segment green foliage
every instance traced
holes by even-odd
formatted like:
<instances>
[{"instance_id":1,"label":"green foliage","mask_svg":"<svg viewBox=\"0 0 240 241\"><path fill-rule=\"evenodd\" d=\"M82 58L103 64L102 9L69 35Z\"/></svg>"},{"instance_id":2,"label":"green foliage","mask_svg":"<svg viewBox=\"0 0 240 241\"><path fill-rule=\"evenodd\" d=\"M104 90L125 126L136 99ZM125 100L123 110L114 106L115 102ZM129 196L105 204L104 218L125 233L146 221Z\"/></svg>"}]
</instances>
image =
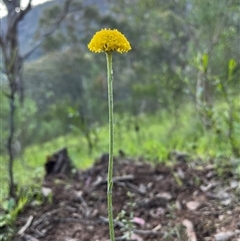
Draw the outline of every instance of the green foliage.
<instances>
[{"instance_id":1,"label":"green foliage","mask_svg":"<svg viewBox=\"0 0 240 241\"><path fill-rule=\"evenodd\" d=\"M18 197L17 201L13 198L11 198L1 203L2 212L0 216L0 228L1 232L0 236L0 240L7 241L12 239L12 238L14 234L15 236L16 232L14 225L16 220L19 213L22 212L27 205L40 205L44 200L43 196L41 192L41 188L40 185L33 184L25 186L21 187L20 187L17 193Z\"/></svg>"},{"instance_id":2,"label":"green foliage","mask_svg":"<svg viewBox=\"0 0 240 241\"><path fill-rule=\"evenodd\" d=\"M227 82L227 90L233 98L237 95L236 88L239 84L238 73L239 66L236 61L238 55L239 31L237 19L237 5L233 2L224 1L218 2L214 1L201 3L196 0L190 2L185 0L161 3L156 0L147 1L142 0L132 1L125 0L108 4L109 11L103 12L96 5L86 6L80 1L74 1L70 9L73 13L69 14L57 32L45 41L48 48L44 57L26 65L25 73L27 96L35 102L38 114L34 116L33 122L37 122L33 143L42 142L53 138L69 131L69 126L82 128L82 124L72 124L73 118L68 118L68 108L77 109L85 119L88 125L84 124L87 129L92 130L92 125L106 123L107 119L107 94L106 75L103 55L93 55L87 51L87 45L93 32L102 28L117 28L124 32L134 48L129 55L123 55L115 60L114 67L114 91L115 113L131 113L135 115L142 113L154 113L160 110L167 110L173 113L189 102L194 103L197 99L199 116L204 120L203 125L215 129L215 115L215 107L218 101L223 101L220 82L227 78L231 71L232 80ZM49 27L57 18L61 10L59 6L54 6L53 8L46 10L39 24L39 33ZM207 88L201 88L203 83Z\"/></svg>"},{"instance_id":3,"label":"green foliage","mask_svg":"<svg viewBox=\"0 0 240 241\"><path fill-rule=\"evenodd\" d=\"M115 85L116 99L115 104L125 104L118 107L136 114L143 110L153 112L160 108L177 109L179 105L183 101L192 97L196 88L197 77L199 70L211 73L212 76L223 75L220 71L226 64L226 59L237 59L239 38L238 17L238 7L234 1L208 1L201 3L196 0L190 2L185 0L161 3L157 0L147 1L142 0L132 1L125 0L108 4L108 12L103 11L96 5L87 6L81 1L74 1L70 8L71 12L66 18L58 31L44 42L46 57L26 68L27 89L31 90L35 100L45 107L49 105L49 101L56 102L64 95L68 95L78 102L83 102L83 96L85 92L84 82L87 82L88 96L84 101L84 106L90 107L90 116L97 120L104 115L107 110L103 103L99 108L99 103L105 101L102 91L106 91L105 76L101 70L102 57L98 56L93 59L90 54L86 54L86 46L92 33L96 30L107 27L121 29L134 45L130 56L119 58L114 70L116 78ZM39 25L39 32L43 31L56 21L61 11L61 7L57 5L45 11ZM210 79L209 87L210 95L216 96L214 82ZM193 66L192 61L199 54L199 66ZM64 48L64 52L55 52ZM50 51L56 51L49 55Z\"/></svg>"},{"instance_id":4,"label":"green foliage","mask_svg":"<svg viewBox=\"0 0 240 241\"><path fill-rule=\"evenodd\" d=\"M204 160L211 159L216 159L216 164L219 157L223 158L226 162L233 156L231 144L226 137L227 133L227 126L226 122L222 120L218 114L216 117L218 121L217 124L218 129L215 131L205 131L196 113L195 109L190 106L187 106L174 117L169 111L162 111L156 115L150 115L142 114L136 117L125 114L115 114L115 145L114 154L118 156L118 150L121 149L129 156L138 158L139 157L155 162L169 162L169 151L176 150L186 152L193 156L201 156ZM89 155L87 139L82 132L75 131L41 144L34 144L26 148L24 154L24 160L17 159L14 165L14 169L17 183L20 187L25 185L31 179L38 178L40 181L44 175L44 163L48 155L65 146L68 148L70 156L78 168L86 168L92 165L94 160L102 154L108 152L108 125L94 127L98 141L93 142L93 146L92 153ZM6 157L2 155L3 166L0 166L0 172L3 173L3 184L2 195L6 196L7 178L6 170L7 166L5 161ZM227 105L223 104L218 106L218 110L214 113L223 113L222 108ZM238 144L240 139L237 131L234 136ZM234 121L234 125L239 126L238 122ZM236 104L239 99L235 99Z\"/></svg>"},{"instance_id":5,"label":"green foliage","mask_svg":"<svg viewBox=\"0 0 240 241\"><path fill-rule=\"evenodd\" d=\"M134 215L134 209L136 205L136 203L133 203L133 196L135 195L129 192L127 194L128 198L129 196L129 201L126 206L126 209L130 209L128 210L121 210L121 211L117 216L116 221L119 221L121 224L121 231L122 231L124 235L122 236L127 240L131 240L133 233L133 229L135 228L135 224L133 223Z\"/></svg>"},{"instance_id":6,"label":"green foliage","mask_svg":"<svg viewBox=\"0 0 240 241\"><path fill-rule=\"evenodd\" d=\"M43 164L47 155L64 146L68 146L71 157L78 167L86 168L93 163L93 159L102 153L108 151L108 129L106 125L108 119L107 96L107 86L105 68L105 58L101 55L94 55L88 52L87 45L93 32L102 28L117 28L123 32L129 40L133 48L129 54L114 58L114 83L115 139L116 147L131 156L141 156L150 160L167 161L169 151L175 149L208 158L229 160L233 156L239 156L240 139L239 74L240 69L239 60L239 7L235 1L189 1L185 0L161 2L157 0L146 1L142 0L131 1L125 0L108 3L106 12L95 6L84 6L81 1L74 1L69 14L56 33L44 41L43 50L45 54L42 58L25 64L24 74L26 99L23 106L17 103L16 133L14 137L16 145L15 157L17 158L14 168L19 186L23 185L35 176L43 177ZM4 80L0 90L1 111L0 120L2 128L0 139L3 166L0 166L0 171L3 175L3 190L6 195L6 156L4 156L6 148L9 109L7 99L4 95L9 92ZM39 36L57 19L61 11L58 5L53 8L46 10L38 29ZM26 167L29 171L29 176L24 175ZM92 154L88 151L92 144Z\"/></svg>"},{"instance_id":7,"label":"green foliage","mask_svg":"<svg viewBox=\"0 0 240 241\"><path fill-rule=\"evenodd\" d=\"M16 130L14 134L14 138L13 153L16 157L22 154L21 152L26 146L30 144L32 140L32 136L30 134L36 127L36 123L37 122L33 121L37 112L37 108L35 102L30 99L26 99L24 105L16 101L16 121L15 119ZM4 94L3 90L0 93L1 105L2 103L0 121L2 125L1 132L0 141L1 143L0 150L3 154L4 153L6 152L6 148L8 135L9 124L7 120L8 120L9 107L8 100L4 95ZM29 135L25 134L28 133Z\"/></svg>"}]
</instances>

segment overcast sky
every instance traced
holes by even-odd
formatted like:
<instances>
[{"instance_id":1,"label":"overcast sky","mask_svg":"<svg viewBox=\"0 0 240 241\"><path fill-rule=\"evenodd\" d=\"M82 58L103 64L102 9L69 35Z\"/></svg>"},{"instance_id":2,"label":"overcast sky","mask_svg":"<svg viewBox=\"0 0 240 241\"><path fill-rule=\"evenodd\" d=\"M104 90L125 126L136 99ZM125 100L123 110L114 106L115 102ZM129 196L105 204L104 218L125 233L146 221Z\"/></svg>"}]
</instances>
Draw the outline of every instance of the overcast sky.
<instances>
[{"instance_id":1,"label":"overcast sky","mask_svg":"<svg viewBox=\"0 0 240 241\"><path fill-rule=\"evenodd\" d=\"M1 18L7 14L6 9L5 10L3 2L4 1L0 0L0 18ZM32 4L35 5L37 5L47 1L52 1L50 0L32 0ZM25 8L29 1L30 0L21 0L21 7L24 8Z\"/></svg>"}]
</instances>

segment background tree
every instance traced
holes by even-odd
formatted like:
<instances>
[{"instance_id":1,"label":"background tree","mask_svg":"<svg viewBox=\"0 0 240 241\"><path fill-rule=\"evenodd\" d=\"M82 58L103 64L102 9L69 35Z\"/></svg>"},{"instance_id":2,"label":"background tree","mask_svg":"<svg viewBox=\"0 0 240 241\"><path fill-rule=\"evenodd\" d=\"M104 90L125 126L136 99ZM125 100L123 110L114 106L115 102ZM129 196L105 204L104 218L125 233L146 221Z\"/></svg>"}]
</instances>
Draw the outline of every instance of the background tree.
<instances>
[{"instance_id":1,"label":"background tree","mask_svg":"<svg viewBox=\"0 0 240 241\"><path fill-rule=\"evenodd\" d=\"M26 8L22 9L20 0L13 1L3 0L3 2L7 10L7 23L6 30L1 32L0 41L3 57L4 67L3 65L2 71L6 76L9 88L9 90L6 94L9 101L9 132L7 146L9 157L8 165L9 177L9 196L14 198L15 194L14 186L13 167L14 156L13 153L13 145L15 129L15 121L16 99L16 95L19 94L21 103L23 102L24 94L24 88L22 75L24 62L41 44L44 38L52 34L57 28L67 13L71 0L66 0L63 11L58 17L52 26L41 36L41 40L32 48L25 54L21 54L19 43L19 35L18 28L19 24L30 10L32 9L32 0L29 0Z\"/></svg>"},{"instance_id":2,"label":"background tree","mask_svg":"<svg viewBox=\"0 0 240 241\"><path fill-rule=\"evenodd\" d=\"M216 107L218 103L224 100L221 94L217 91L219 78L227 79L228 59L238 60L239 50L238 46L239 36L238 6L235 1L229 0L204 2L184 0L167 2L154 0L148 1L141 0L109 2L106 13L98 6L83 6L81 11L76 11L64 20L63 28L46 40L44 44L46 50L58 51L65 54L70 50L62 51L66 46L73 51L77 51L81 55L75 71L71 71L72 75L65 76L64 79L69 78L72 86L79 86L81 94L75 96L70 86L60 87L66 94L75 98L74 102L79 101L79 106L85 102L87 107L82 113L86 115L90 108L94 114L93 121L100 121L106 109L102 104L105 97L104 77L96 66L94 60L86 54L86 44L89 39L89 32L104 28L118 28L135 44L128 58L122 57L117 60L119 68L114 69L118 78L115 84L115 100L116 111L129 112L136 116L141 113L155 113L160 110L167 109L175 118L177 124L178 114L189 102L195 105L197 114L202 120L201 131L217 131L216 123L220 122L218 117L221 112ZM235 67L233 81L229 82L228 88L233 90L232 95L237 96L235 85L240 81L236 79L239 67ZM49 18L50 14L48 12L40 22L40 27L50 23ZM89 98L85 99L84 80L89 84ZM76 62L70 62L64 66L71 70ZM61 73L63 66L57 70ZM102 60L97 60L99 64ZM124 68L124 73L120 72Z\"/></svg>"},{"instance_id":3,"label":"background tree","mask_svg":"<svg viewBox=\"0 0 240 241\"><path fill-rule=\"evenodd\" d=\"M93 32L103 28L116 28L124 32L129 41L134 43L133 49L129 55L117 57L114 71L117 77L114 84L115 112L124 118L129 119L128 128L132 128L132 123L138 122L140 114L153 114L160 115L165 112L170 113L176 121L171 131L177 129L179 116L187 107L192 112L199 132L195 135L194 143L206 132L206 124L210 123L207 131L217 135L218 141L225 140L230 136L237 147L237 122L239 114L236 101L231 101L233 111L228 112L225 105L226 99L220 90L222 82L231 100L236 98L239 84L239 6L235 1L228 0L199 2L194 0L164 1L153 0L115 1L85 1L73 0L66 16L61 22L61 26L53 33L49 30L55 29L57 20L63 11L58 5L45 10L39 24L35 39L36 46L41 46L41 57L25 64L24 78L28 102L32 107L31 130L24 133L26 145L44 142L73 131L73 124L84 130L88 137L93 126L103 124L107 121L106 90L106 74L100 69L105 68L104 61L99 55L92 58L86 47ZM228 63L231 58L237 63L231 76L231 81L227 81L228 77ZM227 119L234 122L230 135L226 131ZM69 118L69 113L71 109L77 110L75 118ZM205 92L201 87L203 79L206 83ZM51 36L42 38L47 32L51 32ZM225 118L231 113L234 118ZM208 120L200 122L198 117ZM84 119L84 126L80 123ZM26 121L21 120L23 125Z\"/></svg>"}]
</instances>

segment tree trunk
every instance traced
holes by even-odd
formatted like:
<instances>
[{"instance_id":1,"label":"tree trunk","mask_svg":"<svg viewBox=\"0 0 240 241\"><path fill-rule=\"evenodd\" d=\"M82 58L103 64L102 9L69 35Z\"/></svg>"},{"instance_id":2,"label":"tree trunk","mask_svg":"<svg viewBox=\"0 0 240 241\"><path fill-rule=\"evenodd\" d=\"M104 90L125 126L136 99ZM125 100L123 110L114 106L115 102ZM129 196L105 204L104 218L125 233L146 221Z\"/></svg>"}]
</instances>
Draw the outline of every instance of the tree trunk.
<instances>
[{"instance_id":1,"label":"tree trunk","mask_svg":"<svg viewBox=\"0 0 240 241\"><path fill-rule=\"evenodd\" d=\"M13 163L14 159L12 145L13 147L14 135L15 125L14 121L15 111L15 87L13 81L10 85L10 90L11 92L9 96L9 105L10 109L9 118L9 133L7 146L8 150L9 157L8 166L9 184L9 197L14 197L15 195L14 181L13 174Z\"/></svg>"},{"instance_id":2,"label":"tree trunk","mask_svg":"<svg viewBox=\"0 0 240 241\"><path fill-rule=\"evenodd\" d=\"M20 101L23 102L24 95L24 90L22 74L23 68L24 60L32 54L42 43L43 39L52 34L57 29L64 18L67 15L70 4L72 0L66 0L64 6L62 13L50 29L43 36L40 42L26 53L22 56L19 49L19 39L18 26L27 13L31 10L32 6L32 0L28 0L28 4L25 9L21 9L20 0L2 0L6 8L8 13L7 18L7 26L5 32L1 31L0 34L0 45L2 49L4 63L4 67L2 71L6 76L8 81L10 92L7 96L9 100L10 111L9 116L9 133L7 145L8 152L9 158L8 166L9 182L9 196L14 198L15 194L13 168L14 159L13 150L14 135L15 127L14 123L15 111L16 107L15 104L17 93L20 97Z\"/></svg>"}]
</instances>

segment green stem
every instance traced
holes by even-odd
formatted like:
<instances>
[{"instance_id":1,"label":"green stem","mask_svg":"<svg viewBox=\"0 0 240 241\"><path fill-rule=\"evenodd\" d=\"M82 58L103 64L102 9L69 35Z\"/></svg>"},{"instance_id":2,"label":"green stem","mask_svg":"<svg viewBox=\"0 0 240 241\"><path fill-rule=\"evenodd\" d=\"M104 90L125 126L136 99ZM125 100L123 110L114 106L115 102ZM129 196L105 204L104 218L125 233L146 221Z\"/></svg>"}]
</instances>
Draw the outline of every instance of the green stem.
<instances>
[{"instance_id":1,"label":"green stem","mask_svg":"<svg viewBox=\"0 0 240 241\"><path fill-rule=\"evenodd\" d=\"M108 185L107 189L108 209L109 229L110 239L111 241L115 241L114 232L113 212L112 201L112 190L113 182L112 178L113 174L113 154L114 136L113 115L113 79L112 58L112 53L110 52L106 52L107 66L108 89L108 95L109 115L109 153L108 174Z\"/></svg>"}]
</instances>

